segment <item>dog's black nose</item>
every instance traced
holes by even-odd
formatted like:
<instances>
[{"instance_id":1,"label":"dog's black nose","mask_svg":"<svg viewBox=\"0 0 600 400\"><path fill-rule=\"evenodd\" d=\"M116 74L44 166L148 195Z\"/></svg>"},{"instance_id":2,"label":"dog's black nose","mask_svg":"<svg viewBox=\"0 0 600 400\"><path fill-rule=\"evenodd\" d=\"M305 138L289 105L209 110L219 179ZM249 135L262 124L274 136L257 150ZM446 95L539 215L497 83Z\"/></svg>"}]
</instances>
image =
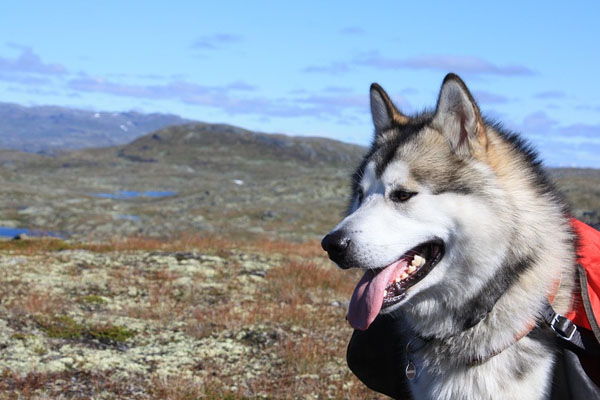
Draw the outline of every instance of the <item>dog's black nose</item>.
<instances>
[{"instance_id":1,"label":"dog's black nose","mask_svg":"<svg viewBox=\"0 0 600 400\"><path fill-rule=\"evenodd\" d=\"M340 267L345 268L343 261L346 255L346 253L351 241L349 237L345 233L342 229L328 234L322 239L321 245L324 250L328 253L330 259L339 265Z\"/></svg>"}]
</instances>

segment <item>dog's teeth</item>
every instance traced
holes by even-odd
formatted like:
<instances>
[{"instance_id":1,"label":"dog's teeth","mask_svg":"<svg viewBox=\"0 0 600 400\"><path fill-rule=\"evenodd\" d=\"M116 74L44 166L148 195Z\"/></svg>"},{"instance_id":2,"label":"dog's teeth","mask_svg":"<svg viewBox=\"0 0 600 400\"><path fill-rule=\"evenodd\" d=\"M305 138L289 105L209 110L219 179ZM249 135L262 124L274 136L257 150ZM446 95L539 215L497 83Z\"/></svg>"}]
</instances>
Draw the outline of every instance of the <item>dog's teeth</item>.
<instances>
[{"instance_id":1,"label":"dog's teeth","mask_svg":"<svg viewBox=\"0 0 600 400\"><path fill-rule=\"evenodd\" d=\"M388 293L387 289L386 291L385 289L383 293L384 297L387 297Z\"/></svg>"},{"instance_id":2,"label":"dog's teeth","mask_svg":"<svg viewBox=\"0 0 600 400\"><path fill-rule=\"evenodd\" d=\"M411 274L415 272L417 268L416 266L412 265L408 268L408 274Z\"/></svg>"},{"instance_id":3,"label":"dog's teeth","mask_svg":"<svg viewBox=\"0 0 600 400\"><path fill-rule=\"evenodd\" d=\"M419 267L425 264L426 260L422 257L419 255L415 255L411 263L412 266Z\"/></svg>"},{"instance_id":4,"label":"dog's teeth","mask_svg":"<svg viewBox=\"0 0 600 400\"><path fill-rule=\"evenodd\" d=\"M401 280L403 280L407 278L408 278L409 274L408 276L408 273L404 272L400 277Z\"/></svg>"},{"instance_id":5,"label":"dog's teeth","mask_svg":"<svg viewBox=\"0 0 600 400\"><path fill-rule=\"evenodd\" d=\"M396 277L394 281L394 283L399 283L401 279L399 278L401 277Z\"/></svg>"}]
</instances>

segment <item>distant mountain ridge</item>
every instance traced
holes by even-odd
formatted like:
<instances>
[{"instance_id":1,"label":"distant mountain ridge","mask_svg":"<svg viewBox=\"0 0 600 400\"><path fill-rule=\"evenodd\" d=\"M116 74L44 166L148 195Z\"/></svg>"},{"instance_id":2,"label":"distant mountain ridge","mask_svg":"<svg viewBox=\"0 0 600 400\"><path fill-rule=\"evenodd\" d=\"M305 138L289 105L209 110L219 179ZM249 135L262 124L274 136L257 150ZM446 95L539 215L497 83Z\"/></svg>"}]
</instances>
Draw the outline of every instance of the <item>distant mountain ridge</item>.
<instances>
[{"instance_id":1,"label":"distant mountain ridge","mask_svg":"<svg viewBox=\"0 0 600 400\"><path fill-rule=\"evenodd\" d=\"M41 106L27 107L15 104L0 102L0 150L16 150L28 153L52 154L65 150L76 150L115 146L119 146L118 156L133 161L151 162L164 161L177 163L188 162L201 158L226 158L267 159L319 164L352 165L358 162L366 149L360 146L320 137L306 137L261 133L226 124L214 124L191 121L175 115L155 113L145 114L134 112L99 112L55 106ZM4 161L17 157L5 151L0 157Z\"/></svg>"},{"instance_id":2,"label":"distant mountain ridge","mask_svg":"<svg viewBox=\"0 0 600 400\"><path fill-rule=\"evenodd\" d=\"M99 112L55 106L39 106L27 107L11 103L0 103L0 149L11 149L34 153L50 153L60 150L66 150L108 146L125 144L143 135L168 126L192 122L176 115L155 113L147 114L135 112Z\"/></svg>"}]
</instances>

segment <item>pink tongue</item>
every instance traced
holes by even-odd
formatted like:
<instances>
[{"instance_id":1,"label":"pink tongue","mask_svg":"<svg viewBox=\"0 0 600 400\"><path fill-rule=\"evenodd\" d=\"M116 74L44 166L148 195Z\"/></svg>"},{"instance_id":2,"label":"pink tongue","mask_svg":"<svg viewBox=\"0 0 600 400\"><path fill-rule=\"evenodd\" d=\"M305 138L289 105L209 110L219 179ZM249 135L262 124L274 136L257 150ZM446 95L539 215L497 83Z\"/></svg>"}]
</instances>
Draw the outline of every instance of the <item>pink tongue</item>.
<instances>
[{"instance_id":1,"label":"pink tongue","mask_svg":"<svg viewBox=\"0 0 600 400\"><path fill-rule=\"evenodd\" d=\"M406 259L395 262L376 274L371 270L367 270L357 285L351 299L347 319L352 327L359 330L366 330L375 319L379 313L383 304L384 290L388 285L392 277L398 276L407 266Z\"/></svg>"}]
</instances>

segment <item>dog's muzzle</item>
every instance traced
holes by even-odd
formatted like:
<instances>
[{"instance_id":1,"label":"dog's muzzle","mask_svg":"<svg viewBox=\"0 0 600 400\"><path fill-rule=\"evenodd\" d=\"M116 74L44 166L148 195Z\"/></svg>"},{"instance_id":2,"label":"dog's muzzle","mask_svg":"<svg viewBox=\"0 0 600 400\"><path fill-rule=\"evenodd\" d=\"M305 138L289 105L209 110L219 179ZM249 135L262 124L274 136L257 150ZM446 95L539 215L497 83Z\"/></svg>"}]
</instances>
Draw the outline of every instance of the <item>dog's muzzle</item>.
<instances>
[{"instance_id":1,"label":"dog's muzzle","mask_svg":"<svg viewBox=\"0 0 600 400\"><path fill-rule=\"evenodd\" d=\"M337 231L331 232L322 239L321 246L328 254L330 259L343 269L347 269L351 267L347 261L347 256L351 241L351 240L343 229Z\"/></svg>"}]
</instances>

